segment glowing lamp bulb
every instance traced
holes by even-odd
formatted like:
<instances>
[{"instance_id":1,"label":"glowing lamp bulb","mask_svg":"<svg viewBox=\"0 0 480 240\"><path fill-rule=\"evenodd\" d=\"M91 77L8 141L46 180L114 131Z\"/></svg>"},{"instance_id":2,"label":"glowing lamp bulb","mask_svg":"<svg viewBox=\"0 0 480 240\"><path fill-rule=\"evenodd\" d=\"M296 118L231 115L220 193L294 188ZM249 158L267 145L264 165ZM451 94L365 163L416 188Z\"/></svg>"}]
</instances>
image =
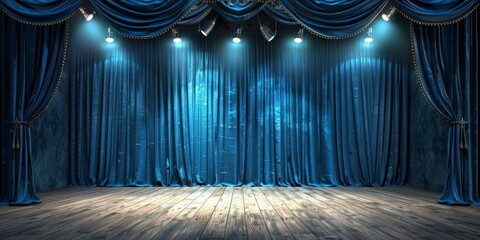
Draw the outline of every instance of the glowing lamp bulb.
<instances>
[{"instance_id":1,"label":"glowing lamp bulb","mask_svg":"<svg viewBox=\"0 0 480 240\"><path fill-rule=\"evenodd\" d=\"M294 38L294 42L296 43L300 43L304 41L303 40L302 38L295 37L297 38Z\"/></svg>"}]
</instances>

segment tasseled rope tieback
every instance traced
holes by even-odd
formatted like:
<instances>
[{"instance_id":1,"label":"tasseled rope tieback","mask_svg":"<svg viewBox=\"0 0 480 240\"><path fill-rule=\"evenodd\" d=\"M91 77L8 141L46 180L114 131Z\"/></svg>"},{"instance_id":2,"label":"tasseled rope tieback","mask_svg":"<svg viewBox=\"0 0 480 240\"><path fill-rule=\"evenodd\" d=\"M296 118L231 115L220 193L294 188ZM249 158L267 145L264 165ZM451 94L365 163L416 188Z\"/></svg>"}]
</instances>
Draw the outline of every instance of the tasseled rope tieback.
<instances>
[{"instance_id":1,"label":"tasseled rope tieback","mask_svg":"<svg viewBox=\"0 0 480 240\"><path fill-rule=\"evenodd\" d=\"M468 147L466 135L466 124L468 124L462 117L460 121L451 121L450 124L459 124L461 128L461 136L460 143L459 145L460 149L468 149Z\"/></svg>"},{"instance_id":2,"label":"tasseled rope tieback","mask_svg":"<svg viewBox=\"0 0 480 240\"><path fill-rule=\"evenodd\" d=\"M19 127L21 124L28 125L29 123L30 122L23 121L19 121L18 118L13 122L14 132L14 133L12 145L12 149L17 150L20 148L19 141Z\"/></svg>"}]
</instances>

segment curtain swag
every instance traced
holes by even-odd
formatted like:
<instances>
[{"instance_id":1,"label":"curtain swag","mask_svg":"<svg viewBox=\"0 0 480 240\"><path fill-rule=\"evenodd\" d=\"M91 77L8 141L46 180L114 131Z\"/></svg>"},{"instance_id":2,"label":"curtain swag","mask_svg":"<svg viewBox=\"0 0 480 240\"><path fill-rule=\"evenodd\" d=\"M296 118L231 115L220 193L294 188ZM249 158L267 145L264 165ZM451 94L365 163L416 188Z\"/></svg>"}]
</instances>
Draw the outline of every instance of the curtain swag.
<instances>
[{"instance_id":1,"label":"curtain swag","mask_svg":"<svg viewBox=\"0 0 480 240\"><path fill-rule=\"evenodd\" d=\"M1 0L0 7L7 15L23 23L38 25L53 25L64 21L77 12L81 4L91 4L109 21L113 28L126 37L138 39L150 39L163 34L178 24L196 24L212 10L228 21L238 23L245 21L262 11L274 20L283 24L298 24L316 36L332 39L342 39L357 35L369 26L387 6L395 6L403 16L415 23L425 25L444 25L456 23L468 16L480 6L480 0L456 0L428 2L421 0L374 0L370 1L358 0L320 1L309 0L303 1L290 0L244 1L193 1L189 0L144 2L140 4L127 0L53 0L31 1L26 2L22 0Z\"/></svg>"}]
</instances>

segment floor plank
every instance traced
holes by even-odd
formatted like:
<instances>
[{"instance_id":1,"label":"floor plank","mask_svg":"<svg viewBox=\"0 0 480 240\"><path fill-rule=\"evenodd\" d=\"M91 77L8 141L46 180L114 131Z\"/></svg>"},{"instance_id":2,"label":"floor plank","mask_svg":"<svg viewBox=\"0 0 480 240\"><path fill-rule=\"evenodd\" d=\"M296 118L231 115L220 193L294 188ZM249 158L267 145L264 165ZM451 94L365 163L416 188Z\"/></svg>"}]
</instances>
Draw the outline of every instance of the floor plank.
<instances>
[{"instance_id":1,"label":"floor plank","mask_svg":"<svg viewBox=\"0 0 480 240\"><path fill-rule=\"evenodd\" d=\"M235 187L234 190L231 204L224 236L227 239L248 239L248 237L246 225L245 212L243 192L244 188L240 187Z\"/></svg>"},{"instance_id":2,"label":"floor plank","mask_svg":"<svg viewBox=\"0 0 480 240\"><path fill-rule=\"evenodd\" d=\"M466 207L445 205L436 203L438 193L408 188L372 188L354 187L324 188L280 187L214 187L201 186L195 187L95 188L69 188L40 193L43 203L36 205L21 207L0 206L0 239L480 239L480 207L476 206Z\"/></svg>"}]
</instances>

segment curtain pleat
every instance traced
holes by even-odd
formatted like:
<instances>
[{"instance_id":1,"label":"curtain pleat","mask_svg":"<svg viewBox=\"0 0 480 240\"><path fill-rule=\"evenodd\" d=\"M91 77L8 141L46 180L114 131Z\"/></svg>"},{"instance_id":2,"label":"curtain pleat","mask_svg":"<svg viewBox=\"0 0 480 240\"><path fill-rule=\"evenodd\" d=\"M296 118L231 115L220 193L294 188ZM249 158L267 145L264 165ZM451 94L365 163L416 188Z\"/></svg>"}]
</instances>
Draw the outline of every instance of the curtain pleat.
<instances>
[{"instance_id":1,"label":"curtain pleat","mask_svg":"<svg viewBox=\"0 0 480 240\"><path fill-rule=\"evenodd\" d=\"M1 87L8 90L2 93L2 129L6 134L2 136L2 191L0 197L1 202L7 202L11 205L27 205L41 202L34 185L33 170L32 162L36 156L32 156L32 134L29 124L33 123L48 107L59 85L65 59L65 45L68 35L68 26L64 23L46 27L42 27L23 24L1 13L1 31L9 35L1 35L1 72L2 76Z\"/></svg>"},{"instance_id":2,"label":"curtain pleat","mask_svg":"<svg viewBox=\"0 0 480 240\"><path fill-rule=\"evenodd\" d=\"M478 74L479 70L478 47L478 34L476 30L478 26L478 10L460 23L445 26L433 27L418 25L412 25L411 30L417 74L421 88L427 101L433 110L450 125L448 134L449 138L448 144L447 165L444 190L437 202L458 205L479 204L478 167L478 113Z\"/></svg>"},{"instance_id":3,"label":"curtain pleat","mask_svg":"<svg viewBox=\"0 0 480 240\"><path fill-rule=\"evenodd\" d=\"M76 185L119 186L189 186L193 185L328 186L350 185L357 186L379 186L405 184L407 173L407 117L408 56L399 52L380 55L372 49L352 46L356 41L307 41L295 46L287 36L267 44L258 32L245 33L243 43L236 45L230 41L228 32L219 32L208 38L195 37L198 32L184 29L185 38L179 46L166 37L145 41L124 39L115 46L78 47L69 64L68 77L72 82L70 87L71 121L71 182Z\"/></svg>"}]
</instances>

